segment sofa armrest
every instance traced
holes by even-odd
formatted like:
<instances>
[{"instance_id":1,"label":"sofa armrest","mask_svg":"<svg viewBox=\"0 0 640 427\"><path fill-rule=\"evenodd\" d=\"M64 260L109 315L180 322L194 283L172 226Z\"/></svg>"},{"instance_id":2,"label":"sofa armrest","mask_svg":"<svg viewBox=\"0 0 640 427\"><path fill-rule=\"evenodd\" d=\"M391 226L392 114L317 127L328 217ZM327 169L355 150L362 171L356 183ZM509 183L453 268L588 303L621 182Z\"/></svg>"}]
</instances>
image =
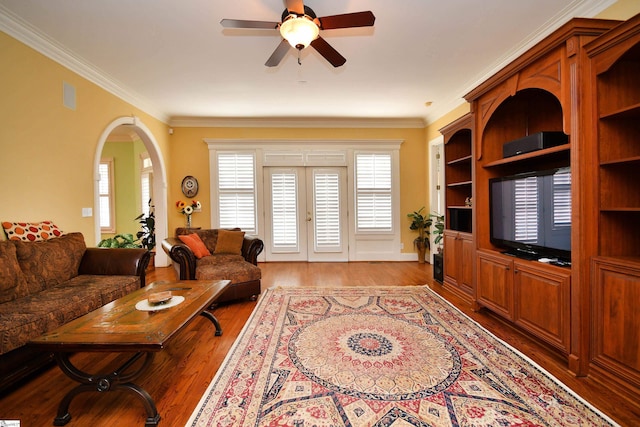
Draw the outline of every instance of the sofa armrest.
<instances>
[{"instance_id":1,"label":"sofa armrest","mask_svg":"<svg viewBox=\"0 0 640 427\"><path fill-rule=\"evenodd\" d=\"M253 236L249 236L245 235L243 242L242 251L242 255L246 261L251 263L257 266L257 258L259 254L263 251L264 245L263 241L257 237Z\"/></svg>"},{"instance_id":2,"label":"sofa armrest","mask_svg":"<svg viewBox=\"0 0 640 427\"><path fill-rule=\"evenodd\" d=\"M146 249L104 248L100 248L88 247L84 254L79 269L79 274L110 275L132 275L139 276L141 281L141 286L145 287L145 272L150 260L151 253Z\"/></svg>"},{"instance_id":3,"label":"sofa armrest","mask_svg":"<svg viewBox=\"0 0 640 427\"><path fill-rule=\"evenodd\" d=\"M163 240L162 247L165 252L175 264L179 280L195 280L196 261L196 257L189 247L178 238L174 237L170 237Z\"/></svg>"}]
</instances>

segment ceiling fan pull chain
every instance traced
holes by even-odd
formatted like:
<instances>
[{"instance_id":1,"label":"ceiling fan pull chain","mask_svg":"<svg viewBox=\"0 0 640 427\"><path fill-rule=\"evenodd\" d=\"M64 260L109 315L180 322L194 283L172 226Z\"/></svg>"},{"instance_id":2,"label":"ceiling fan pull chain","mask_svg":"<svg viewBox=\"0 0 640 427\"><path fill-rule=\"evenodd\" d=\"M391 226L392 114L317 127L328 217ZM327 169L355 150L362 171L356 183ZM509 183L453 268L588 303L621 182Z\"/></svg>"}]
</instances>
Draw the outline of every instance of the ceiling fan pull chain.
<instances>
[{"instance_id":1,"label":"ceiling fan pull chain","mask_svg":"<svg viewBox=\"0 0 640 427\"><path fill-rule=\"evenodd\" d=\"M298 63L301 67L301 51L299 48L298 53Z\"/></svg>"}]
</instances>

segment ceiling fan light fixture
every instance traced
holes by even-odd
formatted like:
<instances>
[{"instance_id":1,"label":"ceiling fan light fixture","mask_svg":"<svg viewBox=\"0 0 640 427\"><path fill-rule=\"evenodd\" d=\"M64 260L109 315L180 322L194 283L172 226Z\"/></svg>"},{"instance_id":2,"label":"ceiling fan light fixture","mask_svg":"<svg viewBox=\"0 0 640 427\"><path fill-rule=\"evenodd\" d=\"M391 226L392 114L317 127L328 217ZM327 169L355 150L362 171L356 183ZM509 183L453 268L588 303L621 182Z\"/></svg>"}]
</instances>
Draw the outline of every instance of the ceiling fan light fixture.
<instances>
[{"instance_id":1,"label":"ceiling fan light fixture","mask_svg":"<svg viewBox=\"0 0 640 427\"><path fill-rule=\"evenodd\" d=\"M301 50L309 46L311 42L317 38L319 34L319 28L317 24L312 21L308 16L302 16L290 15L280 26L280 32L283 38L287 40L290 45L296 49Z\"/></svg>"}]
</instances>

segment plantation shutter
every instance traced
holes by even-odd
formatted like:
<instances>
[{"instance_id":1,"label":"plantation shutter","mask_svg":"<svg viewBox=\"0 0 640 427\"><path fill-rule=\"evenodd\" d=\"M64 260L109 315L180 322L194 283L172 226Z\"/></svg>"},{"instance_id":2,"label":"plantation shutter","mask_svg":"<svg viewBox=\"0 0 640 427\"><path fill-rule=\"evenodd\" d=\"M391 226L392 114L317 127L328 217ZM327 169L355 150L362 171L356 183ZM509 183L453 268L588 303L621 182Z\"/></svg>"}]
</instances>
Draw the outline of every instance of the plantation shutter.
<instances>
[{"instance_id":1,"label":"plantation shutter","mask_svg":"<svg viewBox=\"0 0 640 427\"><path fill-rule=\"evenodd\" d=\"M256 224L255 168L255 159L253 153L218 153L218 160L219 219L221 228L240 228L247 233L255 234L257 229Z\"/></svg>"},{"instance_id":2,"label":"plantation shutter","mask_svg":"<svg viewBox=\"0 0 640 427\"><path fill-rule=\"evenodd\" d=\"M515 240L527 243L534 243L538 241L538 197L537 177L528 177L516 180L514 189L515 193Z\"/></svg>"},{"instance_id":3,"label":"plantation shutter","mask_svg":"<svg viewBox=\"0 0 640 427\"><path fill-rule=\"evenodd\" d=\"M319 171L315 171L314 176L314 210L316 250L340 249L341 245L340 208L339 185L339 173L331 171L325 172Z\"/></svg>"},{"instance_id":4,"label":"plantation shutter","mask_svg":"<svg viewBox=\"0 0 640 427\"><path fill-rule=\"evenodd\" d=\"M294 170L290 172L274 172L271 177L272 205L272 229L273 249L279 249L297 247L298 243L298 216L297 207L298 203L297 198L297 175Z\"/></svg>"},{"instance_id":5,"label":"plantation shutter","mask_svg":"<svg viewBox=\"0 0 640 427\"><path fill-rule=\"evenodd\" d=\"M115 232L114 198L113 189L113 162L112 158L107 160L102 160L99 165L98 170L100 178L98 185L99 192L100 226L102 232Z\"/></svg>"},{"instance_id":6,"label":"plantation shutter","mask_svg":"<svg viewBox=\"0 0 640 427\"><path fill-rule=\"evenodd\" d=\"M152 161L146 154L141 159L141 210L144 215L150 215L150 202L153 196L152 192L153 172Z\"/></svg>"},{"instance_id":7,"label":"plantation shutter","mask_svg":"<svg viewBox=\"0 0 640 427\"><path fill-rule=\"evenodd\" d=\"M356 225L357 231L392 231L391 157L388 153L358 153L355 160L356 172Z\"/></svg>"},{"instance_id":8,"label":"plantation shutter","mask_svg":"<svg viewBox=\"0 0 640 427\"><path fill-rule=\"evenodd\" d=\"M553 213L554 227L566 227L571 225L571 175L569 171L565 171L563 172L559 172L553 175L553 201L554 211Z\"/></svg>"}]
</instances>

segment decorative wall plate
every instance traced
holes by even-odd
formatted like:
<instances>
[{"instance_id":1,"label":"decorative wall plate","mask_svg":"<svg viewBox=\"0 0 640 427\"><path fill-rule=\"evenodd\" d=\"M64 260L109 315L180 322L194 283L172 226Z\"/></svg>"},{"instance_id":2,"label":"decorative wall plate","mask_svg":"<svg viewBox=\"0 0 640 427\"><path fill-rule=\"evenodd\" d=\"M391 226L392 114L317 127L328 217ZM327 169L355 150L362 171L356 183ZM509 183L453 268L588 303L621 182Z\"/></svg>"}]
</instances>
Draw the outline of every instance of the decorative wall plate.
<instances>
[{"instance_id":1,"label":"decorative wall plate","mask_svg":"<svg viewBox=\"0 0 640 427\"><path fill-rule=\"evenodd\" d=\"M198 182L196 178L192 176L186 176L182 181L181 187L183 194L187 197L191 198L196 196L198 192Z\"/></svg>"}]
</instances>

